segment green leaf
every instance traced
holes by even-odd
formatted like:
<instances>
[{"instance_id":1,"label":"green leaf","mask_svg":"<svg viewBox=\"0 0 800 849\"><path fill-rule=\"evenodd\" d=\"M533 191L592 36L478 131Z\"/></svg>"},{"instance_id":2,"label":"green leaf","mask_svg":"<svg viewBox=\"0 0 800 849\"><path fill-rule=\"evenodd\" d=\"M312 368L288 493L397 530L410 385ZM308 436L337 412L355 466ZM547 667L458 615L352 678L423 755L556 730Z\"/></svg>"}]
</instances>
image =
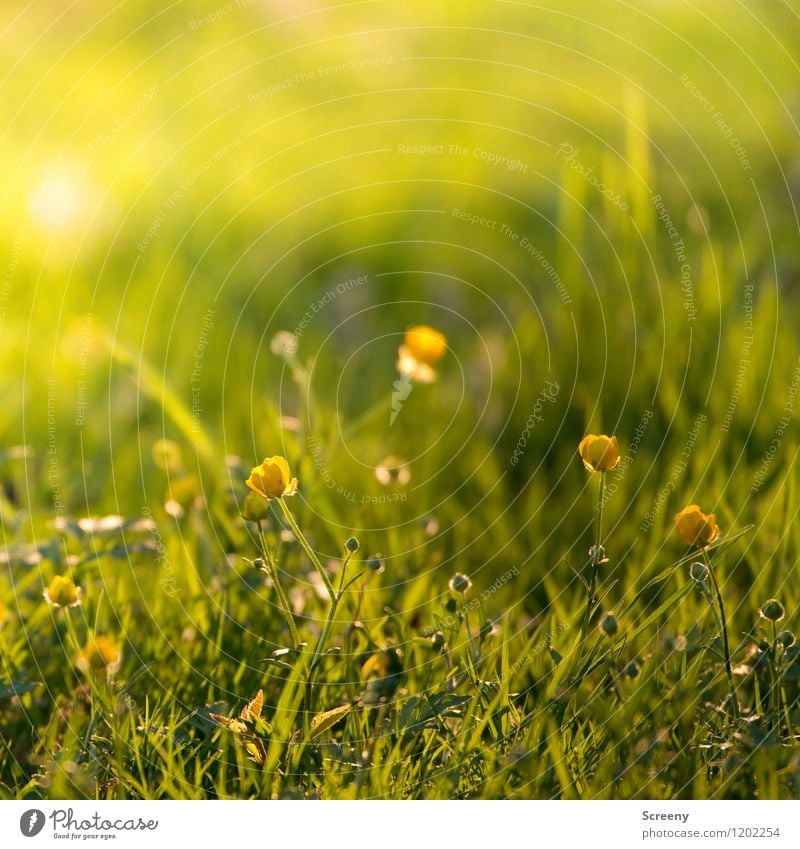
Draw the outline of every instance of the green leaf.
<instances>
[{"instance_id":1,"label":"green leaf","mask_svg":"<svg viewBox=\"0 0 800 849\"><path fill-rule=\"evenodd\" d=\"M310 727L310 739L316 739L335 725L349 713L352 708L352 704L345 704L317 715L312 719Z\"/></svg>"},{"instance_id":2,"label":"green leaf","mask_svg":"<svg viewBox=\"0 0 800 849\"><path fill-rule=\"evenodd\" d=\"M23 680L18 681L0 682L0 699L23 695L32 691L41 686L41 682L34 682Z\"/></svg>"}]
</instances>

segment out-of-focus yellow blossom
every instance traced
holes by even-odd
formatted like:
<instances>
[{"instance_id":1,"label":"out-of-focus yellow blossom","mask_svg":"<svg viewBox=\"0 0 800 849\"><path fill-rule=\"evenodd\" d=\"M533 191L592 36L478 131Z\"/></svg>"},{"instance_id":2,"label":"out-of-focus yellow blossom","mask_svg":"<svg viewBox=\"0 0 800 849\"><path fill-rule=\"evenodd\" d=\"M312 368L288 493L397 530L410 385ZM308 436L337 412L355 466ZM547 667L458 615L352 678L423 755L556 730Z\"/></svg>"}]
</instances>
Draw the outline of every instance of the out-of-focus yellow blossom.
<instances>
[{"instance_id":1,"label":"out-of-focus yellow blossom","mask_svg":"<svg viewBox=\"0 0 800 849\"><path fill-rule=\"evenodd\" d=\"M43 593L44 598L49 604L55 608L70 607L75 607L81 604L81 588L75 585L70 576L55 576Z\"/></svg>"},{"instance_id":2,"label":"out-of-focus yellow blossom","mask_svg":"<svg viewBox=\"0 0 800 849\"><path fill-rule=\"evenodd\" d=\"M115 673L119 668L121 660L121 651L108 637L100 636L94 639L90 639L80 651L76 660L76 666L85 673L105 671L109 675Z\"/></svg>"},{"instance_id":3,"label":"out-of-focus yellow blossom","mask_svg":"<svg viewBox=\"0 0 800 849\"><path fill-rule=\"evenodd\" d=\"M427 325L418 325L410 328L406 331L403 344L399 347L397 363L398 370L401 374L421 383L430 383L436 380L436 372L434 367L447 351L447 339L441 332Z\"/></svg>"}]
</instances>

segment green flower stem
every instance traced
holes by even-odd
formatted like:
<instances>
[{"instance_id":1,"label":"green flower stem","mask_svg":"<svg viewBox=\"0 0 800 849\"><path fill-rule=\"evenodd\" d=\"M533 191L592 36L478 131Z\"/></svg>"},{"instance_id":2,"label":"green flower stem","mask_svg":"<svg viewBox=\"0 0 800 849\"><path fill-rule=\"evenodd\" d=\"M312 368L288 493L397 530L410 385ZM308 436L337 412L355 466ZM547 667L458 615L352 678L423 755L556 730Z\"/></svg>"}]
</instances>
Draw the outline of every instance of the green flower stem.
<instances>
[{"instance_id":1,"label":"green flower stem","mask_svg":"<svg viewBox=\"0 0 800 849\"><path fill-rule=\"evenodd\" d=\"M342 568L339 575L338 589L336 594L340 599L345 585L345 580L347 569L353 555L353 552L348 551L343 562Z\"/></svg>"},{"instance_id":2,"label":"green flower stem","mask_svg":"<svg viewBox=\"0 0 800 849\"><path fill-rule=\"evenodd\" d=\"M332 583L327 573L304 535L285 501L282 497L277 499L285 518L298 541L303 548L323 581L330 598L332 602L336 601L336 594Z\"/></svg>"},{"instance_id":3,"label":"green flower stem","mask_svg":"<svg viewBox=\"0 0 800 849\"><path fill-rule=\"evenodd\" d=\"M306 706L305 718L306 730L314 712L313 703L313 690L317 671L334 623L341 597L333 594L324 625L317 641L309 668L308 677L306 683L306 692L305 696Z\"/></svg>"},{"instance_id":4,"label":"green flower stem","mask_svg":"<svg viewBox=\"0 0 800 849\"><path fill-rule=\"evenodd\" d=\"M340 603L349 584L345 583L346 572L352 556L352 552L348 552L343 562L339 578L339 590L334 592L332 583L328 582L326 585L329 589L331 599L325 622L316 644L310 665L307 683L306 696L307 707L306 716L310 718L313 711L313 705L312 692L317 670L319 665L332 629ZM296 534L300 533L298 527Z\"/></svg>"},{"instance_id":5,"label":"green flower stem","mask_svg":"<svg viewBox=\"0 0 800 849\"><path fill-rule=\"evenodd\" d=\"M335 619L340 599L339 597L334 597L331 602L326 619L316 645L312 659L310 669L310 677L313 679L314 674L323 653Z\"/></svg>"},{"instance_id":6,"label":"green flower stem","mask_svg":"<svg viewBox=\"0 0 800 849\"><path fill-rule=\"evenodd\" d=\"M601 470L596 510L595 515L595 540L591 566L591 570L586 610L582 627L582 633L584 642L589 629L597 585L600 562L600 553L602 542L602 532L604 505L605 479L605 472ZM581 647L583 650L583 640Z\"/></svg>"},{"instance_id":7,"label":"green flower stem","mask_svg":"<svg viewBox=\"0 0 800 849\"><path fill-rule=\"evenodd\" d=\"M278 604L287 622L294 648L300 647L300 639L289 601L280 582L278 567L271 549L267 543L261 522L259 520L258 529L262 551L268 565L269 572L278 600Z\"/></svg>"},{"instance_id":8,"label":"green flower stem","mask_svg":"<svg viewBox=\"0 0 800 849\"><path fill-rule=\"evenodd\" d=\"M732 671L727 630L727 622L723 599L707 550L703 546L702 553L714 590L719 611L724 654L725 670L731 697L731 709L734 721L739 721L740 713Z\"/></svg>"},{"instance_id":9,"label":"green flower stem","mask_svg":"<svg viewBox=\"0 0 800 849\"><path fill-rule=\"evenodd\" d=\"M782 709L781 701L780 672L778 662L778 652L777 625L775 621L772 621L772 635L771 660L772 690L770 701L770 706L773 713L773 718L774 726L780 728Z\"/></svg>"},{"instance_id":10,"label":"green flower stem","mask_svg":"<svg viewBox=\"0 0 800 849\"><path fill-rule=\"evenodd\" d=\"M605 472L599 471L600 481L594 520L594 547L590 564L590 576L587 588L587 601L581 625L579 643L567 675L568 681L576 673L584 656L590 627L594 601L597 586L600 561L600 551L602 540L602 526L604 506L605 480ZM579 678L575 683L579 683Z\"/></svg>"}]
</instances>

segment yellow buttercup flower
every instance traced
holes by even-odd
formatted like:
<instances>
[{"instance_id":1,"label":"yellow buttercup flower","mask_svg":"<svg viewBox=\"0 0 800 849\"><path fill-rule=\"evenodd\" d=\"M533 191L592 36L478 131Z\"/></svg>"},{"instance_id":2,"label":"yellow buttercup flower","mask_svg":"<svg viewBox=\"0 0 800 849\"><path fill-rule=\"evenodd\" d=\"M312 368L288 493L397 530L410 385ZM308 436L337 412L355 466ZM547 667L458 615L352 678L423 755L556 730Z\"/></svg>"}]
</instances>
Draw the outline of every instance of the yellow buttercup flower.
<instances>
[{"instance_id":1,"label":"yellow buttercup flower","mask_svg":"<svg viewBox=\"0 0 800 849\"><path fill-rule=\"evenodd\" d=\"M618 466L620 459L617 438L613 436L588 434L582 439L578 449L580 456L587 471L592 472L598 471L603 472L612 470Z\"/></svg>"},{"instance_id":2,"label":"yellow buttercup flower","mask_svg":"<svg viewBox=\"0 0 800 849\"><path fill-rule=\"evenodd\" d=\"M427 325L416 325L406 331L403 344L399 347L398 354L397 367L400 373L422 383L431 383L436 379L435 364L443 357L447 350L447 339L441 332Z\"/></svg>"},{"instance_id":3,"label":"yellow buttercup flower","mask_svg":"<svg viewBox=\"0 0 800 849\"><path fill-rule=\"evenodd\" d=\"M55 576L43 593L44 598L49 604L55 608L70 607L75 607L81 604L81 588L75 585L71 578L67 576Z\"/></svg>"},{"instance_id":4,"label":"yellow buttercup flower","mask_svg":"<svg viewBox=\"0 0 800 849\"><path fill-rule=\"evenodd\" d=\"M274 456L270 458L265 458L260 465L253 468L246 484L251 490L268 499L275 499L296 494L298 482L296 478L291 477L289 466L285 458L281 456Z\"/></svg>"},{"instance_id":5,"label":"yellow buttercup flower","mask_svg":"<svg viewBox=\"0 0 800 849\"><path fill-rule=\"evenodd\" d=\"M121 660L121 652L108 637L102 636L90 640L80 651L76 660L76 665L82 672L106 672L111 675L118 670Z\"/></svg>"},{"instance_id":6,"label":"yellow buttercup flower","mask_svg":"<svg viewBox=\"0 0 800 849\"><path fill-rule=\"evenodd\" d=\"M708 515L703 513L698 505L691 504L675 515L674 519L677 531L682 540L688 545L703 548L715 541L720 536L715 514Z\"/></svg>"},{"instance_id":7,"label":"yellow buttercup flower","mask_svg":"<svg viewBox=\"0 0 800 849\"><path fill-rule=\"evenodd\" d=\"M405 336L405 345L412 356L419 361L431 365L439 361L447 351L447 341L445 336L439 331L427 325L419 325L407 329Z\"/></svg>"}]
</instances>

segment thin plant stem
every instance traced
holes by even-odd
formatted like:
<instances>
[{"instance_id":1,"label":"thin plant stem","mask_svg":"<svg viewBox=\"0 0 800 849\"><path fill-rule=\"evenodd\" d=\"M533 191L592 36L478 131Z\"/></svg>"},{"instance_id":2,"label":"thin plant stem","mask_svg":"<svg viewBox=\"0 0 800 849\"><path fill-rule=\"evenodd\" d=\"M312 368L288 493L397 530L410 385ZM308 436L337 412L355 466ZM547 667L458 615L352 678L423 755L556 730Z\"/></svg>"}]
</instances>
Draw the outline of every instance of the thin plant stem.
<instances>
[{"instance_id":1,"label":"thin plant stem","mask_svg":"<svg viewBox=\"0 0 800 849\"><path fill-rule=\"evenodd\" d=\"M773 713L773 718L774 727L780 728L781 717L782 709L781 702L780 679L778 661L777 623L772 620L772 638L771 658L772 692L770 702L770 706Z\"/></svg>"},{"instance_id":2,"label":"thin plant stem","mask_svg":"<svg viewBox=\"0 0 800 849\"><path fill-rule=\"evenodd\" d=\"M479 660L480 650L475 643L469 621L469 609L466 609L464 615L465 626L468 639L468 647L467 652L469 663L469 668L472 674L473 681L477 682L477 675L475 671L474 664Z\"/></svg>"},{"instance_id":3,"label":"thin plant stem","mask_svg":"<svg viewBox=\"0 0 800 849\"><path fill-rule=\"evenodd\" d=\"M595 514L595 538L591 562L591 568L586 610L582 626L582 633L583 637L582 646L589 629L596 590L601 557L603 513L604 509L605 473L601 471L597 502Z\"/></svg>"},{"instance_id":4,"label":"thin plant stem","mask_svg":"<svg viewBox=\"0 0 800 849\"><path fill-rule=\"evenodd\" d=\"M331 580L313 549L310 545L296 521L284 498L278 498L277 500L286 519L292 531L314 566L323 582L332 602L336 599L336 594Z\"/></svg>"},{"instance_id":5,"label":"thin plant stem","mask_svg":"<svg viewBox=\"0 0 800 849\"><path fill-rule=\"evenodd\" d=\"M579 644L567 677L571 678L577 670L584 655L591 621L596 591L601 557L600 555L602 540L602 526L604 506L605 480L605 472L599 471L600 479L598 495L594 518L594 544L591 554L589 582L587 588L587 597L586 606L581 624Z\"/></svg>"},{"instance_id":6,"label":"thin plant stem","mask_svg":"<svg viewBox=\"0 0 800 849\"><path fill-rule=\"evenodd\" d=\"M345 583L346 571L352 557L352 552L348 552L343 562L339 578L339 590L334 592L333 585L329 582L331 600L324 625L316 644L310 665L306 692L307 716L311 715L313 706L312 692L318 667L336 617L339 605L347 587ZM301 534L298 527L296 532Z\"/></svg>"},{"instance_id":7,"label":"thin plant stem","mask_svg":"<svg viewBox=\"0 0 800 849\"><path fill-rule=\"evenodd\" d=\"M288 599L280 582L277 563L266 540L261 521L258 521L258 529L262 551L268 565L270 575L278 600L278 604L283 614L289 628L294 648L300 647L300 639Z\"/></svg>"},{"instance_id":8,"label":"thin plant stem","mask_svg":"<svg viewBox=\"0 0 800 849\"><path fill-rule=\"evenodd\" d=\"M732 671L727 630L727 622L724 604L720 589L706 548L702 547L702 554L711 579L719 609L720 617L721 632L723 643L725 670L731 697L731 709L734 721L739 721L740 713Z\"/></svg>"}]
</instances>

